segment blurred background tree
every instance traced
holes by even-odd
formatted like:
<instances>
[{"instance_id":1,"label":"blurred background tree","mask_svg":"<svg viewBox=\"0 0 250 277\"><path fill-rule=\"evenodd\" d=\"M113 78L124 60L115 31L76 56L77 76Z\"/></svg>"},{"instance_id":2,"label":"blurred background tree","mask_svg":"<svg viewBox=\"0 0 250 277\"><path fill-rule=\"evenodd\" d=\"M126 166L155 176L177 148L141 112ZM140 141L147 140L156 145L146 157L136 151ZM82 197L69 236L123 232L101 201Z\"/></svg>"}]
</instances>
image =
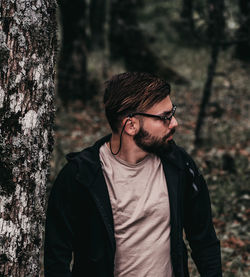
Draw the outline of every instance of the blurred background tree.
<instances>
[{"instance_id":1,"label":"blurred background tree","mask_svg":"<svg viewBox=\"0 0 250 277\"><path fill-rule=\"evenodd\" d=\"M221 45L225 37L224 36L225 23L224 12L225 11L224 0L207 0L208 19L206 23L207 29L205 35L205 40L211 48L211 53L210 62L208 66L207 73L207 78L204 87L203 92L203 96L201 101L200 108L195 130L195 145L201 144L201 140L200 133L203 123L205 115L206 107L209 101L211 95L213 79L215 74L217 64L220 50L221 49ZM195 33L194 26L195 25L191 25L193 33L194 31Z\"/></svg>"},{"instance_id":2,"label":"blurred background tree","mask_svg":"<svg viewBox=\"0 0 250 277\"><path fill-rule=\"evenodd\" d=\"M236 33L237 39L239 40L236 45L236 49L235 53L236 57L243 61L250 61L250 33L250 1L246 0L239 0L239 13L238 17L239 23L239 27Z\"/></svg>"},{"instance_id":3,"label":"blurred background tree","mask_svg":"<svg viewBox=\"0 0 250 277\"><path fill-rule=\"evenodd\" d=\"M87 100L88 91L87 88L87 51L86 22L86 5L85 0L78 0L74 1L64 0L59 0L58 3L60 11L60 21L61 25L60 32L61 41L60 54L57 67L58 67L58 75L57 90L62 102L66 107L69 102L79 99Z\"/></svg>"}]
</instances>

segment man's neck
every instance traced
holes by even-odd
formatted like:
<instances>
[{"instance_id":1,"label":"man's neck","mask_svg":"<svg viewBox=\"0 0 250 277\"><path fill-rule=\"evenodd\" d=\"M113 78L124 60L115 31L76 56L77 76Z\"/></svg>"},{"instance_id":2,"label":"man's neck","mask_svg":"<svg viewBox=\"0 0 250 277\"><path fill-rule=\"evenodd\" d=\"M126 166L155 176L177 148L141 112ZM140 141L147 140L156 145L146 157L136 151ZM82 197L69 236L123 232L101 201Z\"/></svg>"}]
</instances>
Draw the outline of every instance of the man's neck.
<instances>
[{"instance_id":1,"label":"man's neck","mask_svg":"<svg viewBox=\"0 0 250 277\"><path fill-rule=\"evenodd\" d=\"M148 153L144 151L135 144L133 137L128 135L124 133L122 136L121 147L120 151L118 152L117 157L129 163L134 164L135 164L143 160L148 154ZM112 148L112 152L116 154L119 149L120 145L120 135L116 134L112 134L112 136L110 141L108 144L110 149L110 145Z\"/></svg>"}]
</instances>

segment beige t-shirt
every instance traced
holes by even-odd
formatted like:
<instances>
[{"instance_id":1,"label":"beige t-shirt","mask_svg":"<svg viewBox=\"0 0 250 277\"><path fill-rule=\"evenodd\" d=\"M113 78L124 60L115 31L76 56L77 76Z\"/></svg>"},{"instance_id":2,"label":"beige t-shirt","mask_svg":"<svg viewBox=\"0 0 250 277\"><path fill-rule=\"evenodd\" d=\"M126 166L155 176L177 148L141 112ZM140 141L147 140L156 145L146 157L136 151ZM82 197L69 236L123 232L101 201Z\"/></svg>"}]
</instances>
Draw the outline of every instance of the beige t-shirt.
<instances>
[{"instance_id":1,"label":"beige t-shirt","mask_svg":"<svg viewBox=\"0 0 250 277\"><path fill-rule=\"evenodd\" d=\"M161 162L157 156L150 154L137 164L130 164L113 155L112 154L106 143L100 149L100 158L104 175L108 188L113 214L116 245L114 277L174 277L171 263L170 250L170 211L168 193L165 176Z\"/></svg>"}]
</instances>

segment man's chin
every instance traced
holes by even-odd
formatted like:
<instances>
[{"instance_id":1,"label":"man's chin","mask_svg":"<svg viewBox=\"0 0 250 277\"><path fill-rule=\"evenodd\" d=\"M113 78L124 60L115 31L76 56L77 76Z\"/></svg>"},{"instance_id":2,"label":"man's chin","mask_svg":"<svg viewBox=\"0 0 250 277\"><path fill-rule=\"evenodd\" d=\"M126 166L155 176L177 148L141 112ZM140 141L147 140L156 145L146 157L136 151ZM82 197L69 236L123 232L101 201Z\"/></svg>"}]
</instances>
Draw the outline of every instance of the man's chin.
<instances>
[{"instance_id":1,"label":"man's chin","mask_svg":"<svg viewBox=\"0 0 250 277\"><path fill-rule=\"evenodd\" d=\"M168 154L172 151L173 147L173 141L171 138L171 140L164 142L166 143L157 144L153 144L149 145L143 144L138 145L141 149L148 153L151 153L160 156Z\"/></svg>"},{"instance_id":2,"label":"man's chin","mask_svg":"<svg viewBox=\"0 0 250 277\"><path fill-rule=\"evenodd\" d=\"M164 138L160 139L158 139L152 136L142 128L141 128L139 132L134 136L134 140L137 146L147 153L151 153L155 154L159 156L165 155L171 152L172 151L173 139L173 133L169 134Z\"/></svg>"}]
</instances>

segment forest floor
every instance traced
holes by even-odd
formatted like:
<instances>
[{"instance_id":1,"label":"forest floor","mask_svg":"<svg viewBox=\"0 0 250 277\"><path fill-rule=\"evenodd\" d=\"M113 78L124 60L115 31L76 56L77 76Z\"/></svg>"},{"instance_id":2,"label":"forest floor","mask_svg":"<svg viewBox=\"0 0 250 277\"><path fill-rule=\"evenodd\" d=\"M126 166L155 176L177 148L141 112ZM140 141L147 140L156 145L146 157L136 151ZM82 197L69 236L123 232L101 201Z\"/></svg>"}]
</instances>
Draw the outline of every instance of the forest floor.
<instances>
[{"instance_id":1,"label":"forest floor","mask_svg":"<svg viewBox=\"0 0 250 277\"><path fill-rule=\"evenodd\" d=\"M172 101L177 105L176 117L180 125L175 135L175 141L190 153L198 165L208 184L212 205L213 219L217 234L221 242L223 272L225 277L234 276L250 276L250 263L249 259L250 243L249 239L250 199L249 191L250 169L250 121L250 106L249 79L250 67L232 59L230 51L221 53L217 70L217 75L214 81L212 94L205 121L202 127L203 146L195 149L193 144L194 138L194 132L204 85L209 55L206 49L195 51L189 50L189 56L179 51L178 55L167 54L173 58L167 60L168 66L182 69L178 72L190 80L190 85L174 85L171 94ZM58 100L55 124L55 142L51 168L50 183L53 182L62 165L66 163L64 157L66 153L79 151L86 147L91 145L98 139L111 132L106 121L100 93L84 106L81 102L72 103L68 109L63 108ZM190 261L191 276L198 276L194 264ZM110 76L117 73L116 68L107 73Z\"/></svg>"}]
</instances>

